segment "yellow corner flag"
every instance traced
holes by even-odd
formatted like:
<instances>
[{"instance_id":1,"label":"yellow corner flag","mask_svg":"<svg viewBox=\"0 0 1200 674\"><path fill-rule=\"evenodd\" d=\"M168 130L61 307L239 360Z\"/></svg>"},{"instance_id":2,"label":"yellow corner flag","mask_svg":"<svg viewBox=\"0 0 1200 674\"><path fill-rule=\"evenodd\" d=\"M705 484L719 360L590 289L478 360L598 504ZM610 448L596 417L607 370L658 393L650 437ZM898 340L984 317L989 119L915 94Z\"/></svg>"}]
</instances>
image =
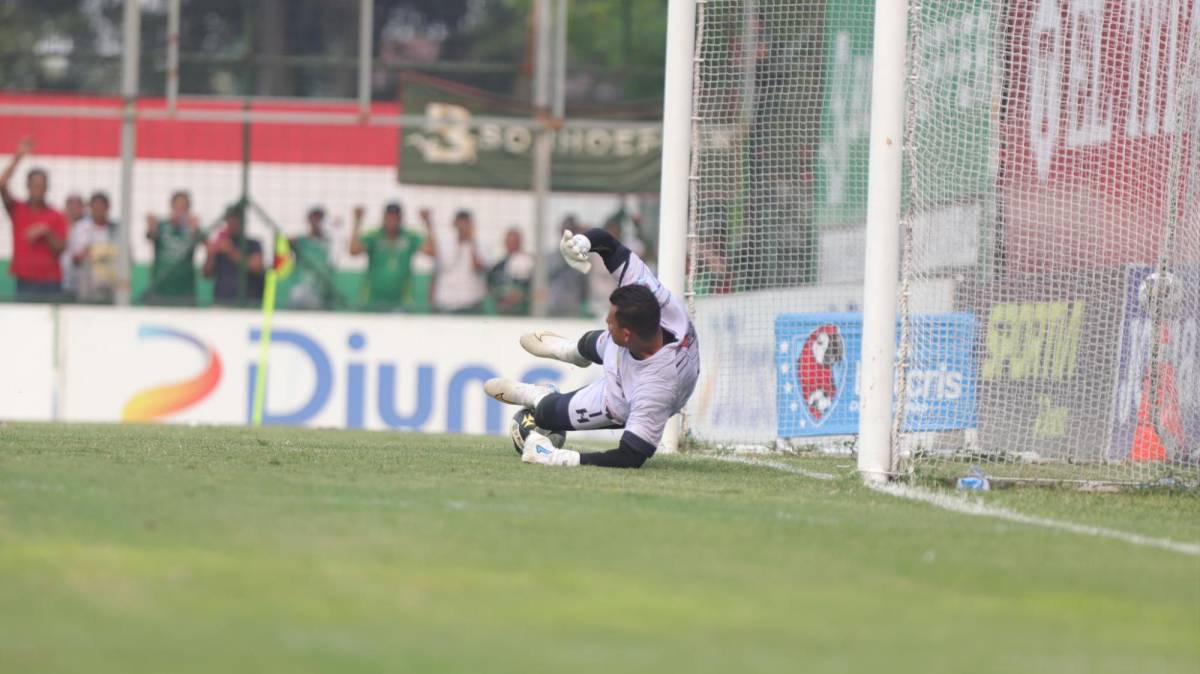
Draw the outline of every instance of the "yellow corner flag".
<instances>
[{"instance_id":1,"label":"yellow corner flag","mask_svg":"<svg viewBox=\"0 0 1200 674\"><path fill-rule=\"evenodd\" d=\"M276 301L276 280L284 278L291 273L295 265L295 258L287 238L282 234L276 234L274 256L271 268L266 271L262 307L262 327L260 333L260 343L259 360L257 368L251 420L253 426L261 426L265 401L265 391L273 315Z\"/></svg>"},{"instance_id":2,"label":"yellow corner flag","mask_svg":"<svg viewBox=\"0 0 1200 674\"><path fill-rule=\"evenodd\" d=\"M273 264L273 268L280 280L284 279L294 270L295 264L295 256L286 237L281 233L276 236Z\"/></svg>"}]
</instances>

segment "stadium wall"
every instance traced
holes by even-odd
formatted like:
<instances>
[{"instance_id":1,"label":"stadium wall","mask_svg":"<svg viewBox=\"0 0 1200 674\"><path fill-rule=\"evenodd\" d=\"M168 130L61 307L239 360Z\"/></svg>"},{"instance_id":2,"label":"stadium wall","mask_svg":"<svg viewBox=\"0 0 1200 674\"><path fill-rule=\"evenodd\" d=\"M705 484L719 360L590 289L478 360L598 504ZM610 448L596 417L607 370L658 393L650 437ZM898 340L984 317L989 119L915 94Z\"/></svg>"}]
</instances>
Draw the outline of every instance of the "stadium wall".
<instances>
[{"instance_id":1,"label":"stadium wall","mask_svg":"<svg viewBox=\"0 0 1200 674\"><path fill-rule=\"evenodd\" d=\"M516 339L530 327L525 319L319 314L287 311L276 313L268 378L265 423L280 425L497 434L505 431L510 410L484 395L481 382L496 375L552 383L565 390L585 385L599 373L534 358L520 350ZM88 422L155 422L239 425L249 421L259 343L260 314L246 310L130 309L9 305L0 308L0 327L9 338L0 357L0 369L11 384L0 388L0 418L13 420ZM589 321L547 321L543 327L570 336L597 327Z\"/></svg>"}]
</instances>

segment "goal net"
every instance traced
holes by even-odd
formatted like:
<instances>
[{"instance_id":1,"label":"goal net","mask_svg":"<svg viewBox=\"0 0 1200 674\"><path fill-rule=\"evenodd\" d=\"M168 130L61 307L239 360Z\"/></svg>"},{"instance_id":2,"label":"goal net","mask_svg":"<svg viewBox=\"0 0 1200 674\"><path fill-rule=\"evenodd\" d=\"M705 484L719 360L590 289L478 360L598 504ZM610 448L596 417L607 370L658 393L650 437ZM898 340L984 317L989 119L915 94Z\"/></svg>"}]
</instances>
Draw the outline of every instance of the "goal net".
<instances>
[{"instance_id":1,"label":"goal net","mask_svg":"<svg viewBox=\"0 0 1200 674\"><path fill-rule=\"evenodd\" d=\"M909 4L903 191L893 431L894 471L957 476L976 468L996 478L1144 482L1200 475L1200 153L1200 5L1193 0L936 0ZM695 93L694 193L689 278L696 321L705 343L702 377L688 412L689 431L701 443L850 449L857 433L874 1L792 2L711 0L698 6Z\"/></svg>"}]
</instances>

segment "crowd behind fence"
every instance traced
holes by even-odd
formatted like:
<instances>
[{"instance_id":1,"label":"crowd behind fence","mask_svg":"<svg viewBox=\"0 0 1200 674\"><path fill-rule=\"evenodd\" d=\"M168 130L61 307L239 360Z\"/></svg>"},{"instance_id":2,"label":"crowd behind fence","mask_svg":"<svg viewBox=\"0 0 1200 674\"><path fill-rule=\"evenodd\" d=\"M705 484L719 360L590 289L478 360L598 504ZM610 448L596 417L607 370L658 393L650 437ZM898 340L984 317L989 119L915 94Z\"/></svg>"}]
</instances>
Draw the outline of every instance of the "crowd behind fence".
<instances>
[{"instance_id":1,"label":"crowd behind fence","mask_svg":"<svg viewBox=\"0 0 1200 674\"><path fill-rule=\"evenodd\" d=\"M373 119L338 118L336 111L308 119L295 108L248 113L241 118L157 117L153 101L142 104L130 210L120 208L120 159L116 151L116 108L111 101L6 96L3 107L8 121L0 135L6 206L0 229L0 265L8 267L0 283L1 300L111 303L118 294L120 229L126 226L132 261L129 277L131 303L148 305L257 307L261 302L264 272L273 262L276 236L286 236L295 258L295 272L280 281L278 306L291 309L525 315L540 301L550 316L599 315L612 289L606 274L568 275L555 252L561 229L607 228L652 260L655 256L657 194L551 193L542 250L536 250L531 191L405 184L398 179L397 159L403 128L384 106ZM549 281L544 297L533 297L532 278L537 264L544 264ZM214 115L213 103L193 106ZM134 213L130 223L118 222L123 212Z\"/></svg>"}]
</instances>

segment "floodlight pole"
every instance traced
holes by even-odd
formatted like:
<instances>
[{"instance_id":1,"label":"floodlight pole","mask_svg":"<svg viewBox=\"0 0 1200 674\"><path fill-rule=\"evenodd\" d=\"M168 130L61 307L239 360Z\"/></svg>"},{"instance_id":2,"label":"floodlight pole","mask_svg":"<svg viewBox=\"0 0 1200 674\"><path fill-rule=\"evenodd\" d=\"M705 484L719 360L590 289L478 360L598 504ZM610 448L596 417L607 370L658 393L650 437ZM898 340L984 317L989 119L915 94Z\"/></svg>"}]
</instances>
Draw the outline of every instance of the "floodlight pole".
<instances>
[{"instance_id":1,"label":"floodlight pole","mask_svg":"<svg viewBox=\"0 0 1200 674\"><path fill-rule=\"evenodd\" d=\"M373 0L359 0L359 44L358 67L358 102L359 112L364 122L369 118L372 97L371 84L371 78L373 51L373 34L372 30L373 12Z\"/></svg>"},{"instance_id":2,"label":"floodlight pole","mask_svg":"<svg viewBox=\"0 0 1200 674\"><path fill-rule=\"evenodd\" d=\"M862 377L858 460L858 468L864 482L884 483L893 469L893 403L896 344L897 296L899 276L901 200L905 114L907 3L893 0L877 0L875 5L869 166L863 310Z\"/></svg>"},{"instance_id":3,"label":"floodlight pole","mask_svg":"<svg viewBox=\"0 0 1200 674\"><path fill-rule=\"evenodd\" d=\"M684 299L687 292L685 276L688 234L689 197L691 181L691 152L693 125L692 98L696 9L696 0L670 0L668 7L661 167L658 269L660 279L669 290ZM667 424L661 444L662 452L677 451L681 430L681 418L677 416Z\"/></svg>"},{"instance_id":4,"label":"floodlight pole","mask_svg":"<svg viewBox=\"0 0 1200 674\"><path fill-rule=\"evenodd\" d=\"M118 280L114 298L117 305L129 305L131 301L131 230L135 219L133 205L133 174L136 145L136 107L138 91L140 40L140 5L138 0L124 0L123 16L122 80L121 85L122 107L122 122L120 138L121 163L120 178L120 222L117 228Z\"/></svg>"},{"instance_id":5,"label":"floodlight pole","mask_svg":"<svg viewBox=\"0 0 1200 674\"><path fill-rule=\"evenodd\" d=\"M532 182L534 221L533 239L534 265L531 292L532 297L531 308L533 316L545 316L547 312L548 296L548 281L546 233L549 217L550 172L551 168L554 133L547 123L561 105L552 103L552 99L561 98L561 91L554 92L553 35L551 0L535 0L535 63L533 101L534 114L542 123L536 130L533 152Z\"/></svg>"}]
</instances>

